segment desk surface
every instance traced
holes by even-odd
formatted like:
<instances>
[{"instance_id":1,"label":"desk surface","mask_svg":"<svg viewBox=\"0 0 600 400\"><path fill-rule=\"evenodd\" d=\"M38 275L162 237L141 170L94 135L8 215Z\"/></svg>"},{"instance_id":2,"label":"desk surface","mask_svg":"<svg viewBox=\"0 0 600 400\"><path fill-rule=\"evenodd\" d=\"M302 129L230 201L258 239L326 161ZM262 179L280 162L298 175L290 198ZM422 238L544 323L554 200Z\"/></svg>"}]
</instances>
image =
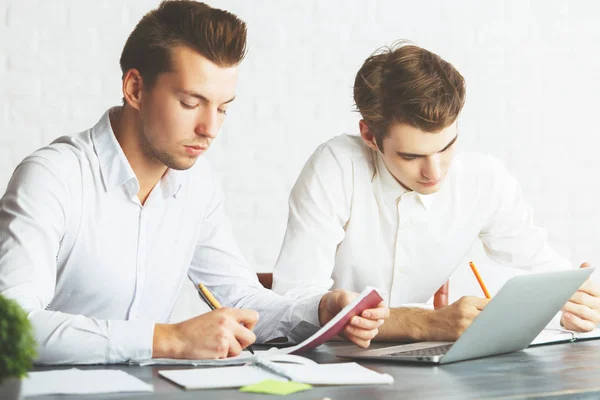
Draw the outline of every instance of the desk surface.
<instances>
[{"instance_id":1,"label":"desk surface","mask_svg":"<svg viewBox=\"0 0 600 400\"><path fill-rule=\"evenodd\" d=\"M376 371L391 374L395 379L394 385L342 386L316 387L311 390L284 397L288 399L301 399L320 400L325 397L335 400L374 399L396 399L400 398L415 399L479 399L483 398L504 399L517 399L551 397L555 399L571 398L584 399L600 399L600 340L540 346L509 354L439 366L413 365L376 362L361 362L361 364ZM241 393L234 389L186 391L158 376L158 370L182 367L113 365L109 366L77 366L82 369L92 369L103 368L120 369L154 386L155 393L87 395L84 399L113 399L117 398L138 399L240 399L275 398L271 396ZM348 346L344 343L332 343L321 347L304 355L320 363L332 363L347 361L332 355L336 348ZM39 400L76 398L80 396L42 396L34 398ZM57 368L37 367L37 371Z\"/></svg>"}]
</instances>

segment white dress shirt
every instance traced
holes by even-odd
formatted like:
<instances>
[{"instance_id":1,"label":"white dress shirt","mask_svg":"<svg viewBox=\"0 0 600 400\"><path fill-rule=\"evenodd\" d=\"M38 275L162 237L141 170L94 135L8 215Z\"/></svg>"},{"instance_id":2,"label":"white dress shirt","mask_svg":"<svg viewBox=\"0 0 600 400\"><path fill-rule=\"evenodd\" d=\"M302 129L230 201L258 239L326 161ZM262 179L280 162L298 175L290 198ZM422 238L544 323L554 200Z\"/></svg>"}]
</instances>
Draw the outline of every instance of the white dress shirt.
<instances>
[{"instance_id":1,"label":"white dress shirt","mask_svg":"<svg viewBox=\"0 0 600 400\"><path fill-rule=\"evenodd\" d=\"M94 128L72 137L64 136L26 158L16 169L0 202L0 295L17 300L29 315L39 346L39 363L111 363L151 359L154 324L167 322L183 282L188 277L196 284L203 283L221 299L225 306L258 310L261 317L255 331L259 342L286 335L294 342L313 332L304 328L319 324L317 310L320 296L301 302L287 299L261 287L254 272L246 263L232 235L230 223L223 210L223 194L208 161L202 156L191 169L184 171L169 170L154 188L143 206L138 199L139 183L112 131L107 111Z\"/></svg>"},{"instance_id":2,"label":"white dress shirt","mask_svg":"<svg viewBox=\"0 0 600 400\"><path fill-rule=\"evenodd\" d=\"M523 201L518 184L499 161L489 156L478 154L459 154L455 159L440 190L434 194L424 195L404 189L387 169L379 153L367 147L359 136L342 135L322 144L313 154L303 169L290 195L288 224L282 248L274 272L274 291L295 298L303 298L335 288L360 291L368 284L383 292L389 305L395 307L411 303L425 303L448 278L468 254L476 240L481 240L488 255L501 264L527 270L567 269L571 264L557 255L546 243L546 233L532 224L532 209Z\"/></svg>"}]
</instances>

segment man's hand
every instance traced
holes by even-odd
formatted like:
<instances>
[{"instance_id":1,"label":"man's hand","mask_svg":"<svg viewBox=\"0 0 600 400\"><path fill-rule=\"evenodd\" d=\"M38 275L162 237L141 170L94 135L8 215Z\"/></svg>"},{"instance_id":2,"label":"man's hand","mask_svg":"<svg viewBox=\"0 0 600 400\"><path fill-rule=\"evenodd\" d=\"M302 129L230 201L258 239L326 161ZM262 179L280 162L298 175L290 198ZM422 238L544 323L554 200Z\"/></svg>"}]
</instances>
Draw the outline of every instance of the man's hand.
<instances>
[{"instance_id":1,"label":"man's hand","mask_svg":"<svg viewBox=\"0 0 600 400\"><path fill-rule=\"evenodd\" d=\"M428 313L428 320L425 325L425 329L420 340L433 341L455 341L471 324L489 302L491 300L470 296L465 296L448 306L432 312Z\"/></svg>"},{"instance_id":2,"label":"man's hand","mask_svg":"<svg viewBox=\"0 0 600 400\"><path fill-rule=\"evenodd\" d=\"M376 308L364 310L361 314L353 317L344 329L344 335L351 341L361 347L366 348L370 345L371 340L379 333L378 328L384 323L384 319L390 316L389 308L385 306L382 301ZM356 293L338 289L327 293L321 298L319 306L319 320L322 326L330 320L346 306L354 300L359 294Z\"/></svg>"},{"instance_id":3,"label":"man's hand","mask_svg":"<svg viewBox=\"0 0 600 400\"><path fill-rule=\"evenodd\" d=\"M239 355L243 349L253 343L257 339L252 331L258 320L258 313L252 310L222 308L176 324L155 324L152 358L212 359L216 359Z\"/></svg>"},{"instance_id":4,"label":"man's hand","mask_svg":"<svg viewBox=\"0 0 600 400\"><path fill-rule=\"evenodd\" d=\"M585 282L564 306L562 310L561 325L567 329L580 332L588 332L594 330L600 322L600 284L589 279ZM583 263L580 268L585 268L589 267L589 263Z\"/></svg>"}]
</instances>

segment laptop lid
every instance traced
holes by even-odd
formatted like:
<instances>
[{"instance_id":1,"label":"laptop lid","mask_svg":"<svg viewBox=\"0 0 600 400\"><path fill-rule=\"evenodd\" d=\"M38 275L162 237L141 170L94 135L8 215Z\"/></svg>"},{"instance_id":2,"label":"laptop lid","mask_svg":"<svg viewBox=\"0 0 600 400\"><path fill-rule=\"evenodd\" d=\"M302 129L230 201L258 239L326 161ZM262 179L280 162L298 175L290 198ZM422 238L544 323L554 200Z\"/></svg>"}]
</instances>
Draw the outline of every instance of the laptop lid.
<instances>
[{"instance_id":1,"label":"laptop lid","mask_svg":"<svg viewBox=\"0 0 600 400\"><path fill-rule=\"evenodd\" d=\"M589 276L593 272L593 268L587 268L541 273L535 273L513 277L506 283L481 313L450 348L443 355L401 355L396 353L436 347L445 343L426 342L368 350L357 350L336 354L341 357L356 358L381 359L396 361L422 362L443 364L515 351L526 348L559 311L568 300Z\"/></svg>"}]
</instances>

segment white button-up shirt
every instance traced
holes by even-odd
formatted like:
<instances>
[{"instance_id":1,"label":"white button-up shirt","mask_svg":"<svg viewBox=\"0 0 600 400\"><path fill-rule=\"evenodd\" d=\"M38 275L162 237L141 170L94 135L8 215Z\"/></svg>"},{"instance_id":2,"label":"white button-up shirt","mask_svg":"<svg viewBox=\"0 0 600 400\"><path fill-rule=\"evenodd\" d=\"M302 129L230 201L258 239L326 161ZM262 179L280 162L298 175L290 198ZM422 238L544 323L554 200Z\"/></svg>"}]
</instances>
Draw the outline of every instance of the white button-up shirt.
<instances>
[{"instance_id":1,"label":"white button-up shirt","mask_svg":"<svg viewBox=\"0 0 600 400\"><path fill-rule=\"evenodd\" d=\"M291 193L287 231L274 273L274 291L295 298L310 296L336 287L360 292L366 284L375 287L385 294L389 305L393 307L413 303L425 303L448 278L468 254L476 240L481 240L488 255L501 264L527 270L547 270L568 268L571 264L557 255L546 243L546 233L532 224L532 209L523 201L518 184L497 159L479 154L460 154L455 159L440 190L434 194L424 195L404 189L388 170L379 154L365 145L360 137L343 135L322 144L311 157L302 171Z\"/></svg>"},{"instance_id":2,"label":"white button-up shirt","mask_svg":"<svg viewBox=\"0 0 600 400\"><path fill-rule=\"evenodd\" d=\"M261 315L255 331L260 342L285 335L295 342L310 332L304 328L318 325L318 296L305 302L296 302L262 288L254 272L245 262L233 237L229 221L223 210L223 193L206 159L201 157L191 169L184 171L169 170L152 190L143 207L137 198L139 183L112 131L108 111L93 128L72 137L62 137L28 157L17 167L0 202L0 295L15 299L27 311L39 345L39 362L58 363L110 363L151 358L154 324L167 322L183 282L188 276L195 284L204 283L222 300L224 306L254 309Z\"/></svg>"}]
</instances>

